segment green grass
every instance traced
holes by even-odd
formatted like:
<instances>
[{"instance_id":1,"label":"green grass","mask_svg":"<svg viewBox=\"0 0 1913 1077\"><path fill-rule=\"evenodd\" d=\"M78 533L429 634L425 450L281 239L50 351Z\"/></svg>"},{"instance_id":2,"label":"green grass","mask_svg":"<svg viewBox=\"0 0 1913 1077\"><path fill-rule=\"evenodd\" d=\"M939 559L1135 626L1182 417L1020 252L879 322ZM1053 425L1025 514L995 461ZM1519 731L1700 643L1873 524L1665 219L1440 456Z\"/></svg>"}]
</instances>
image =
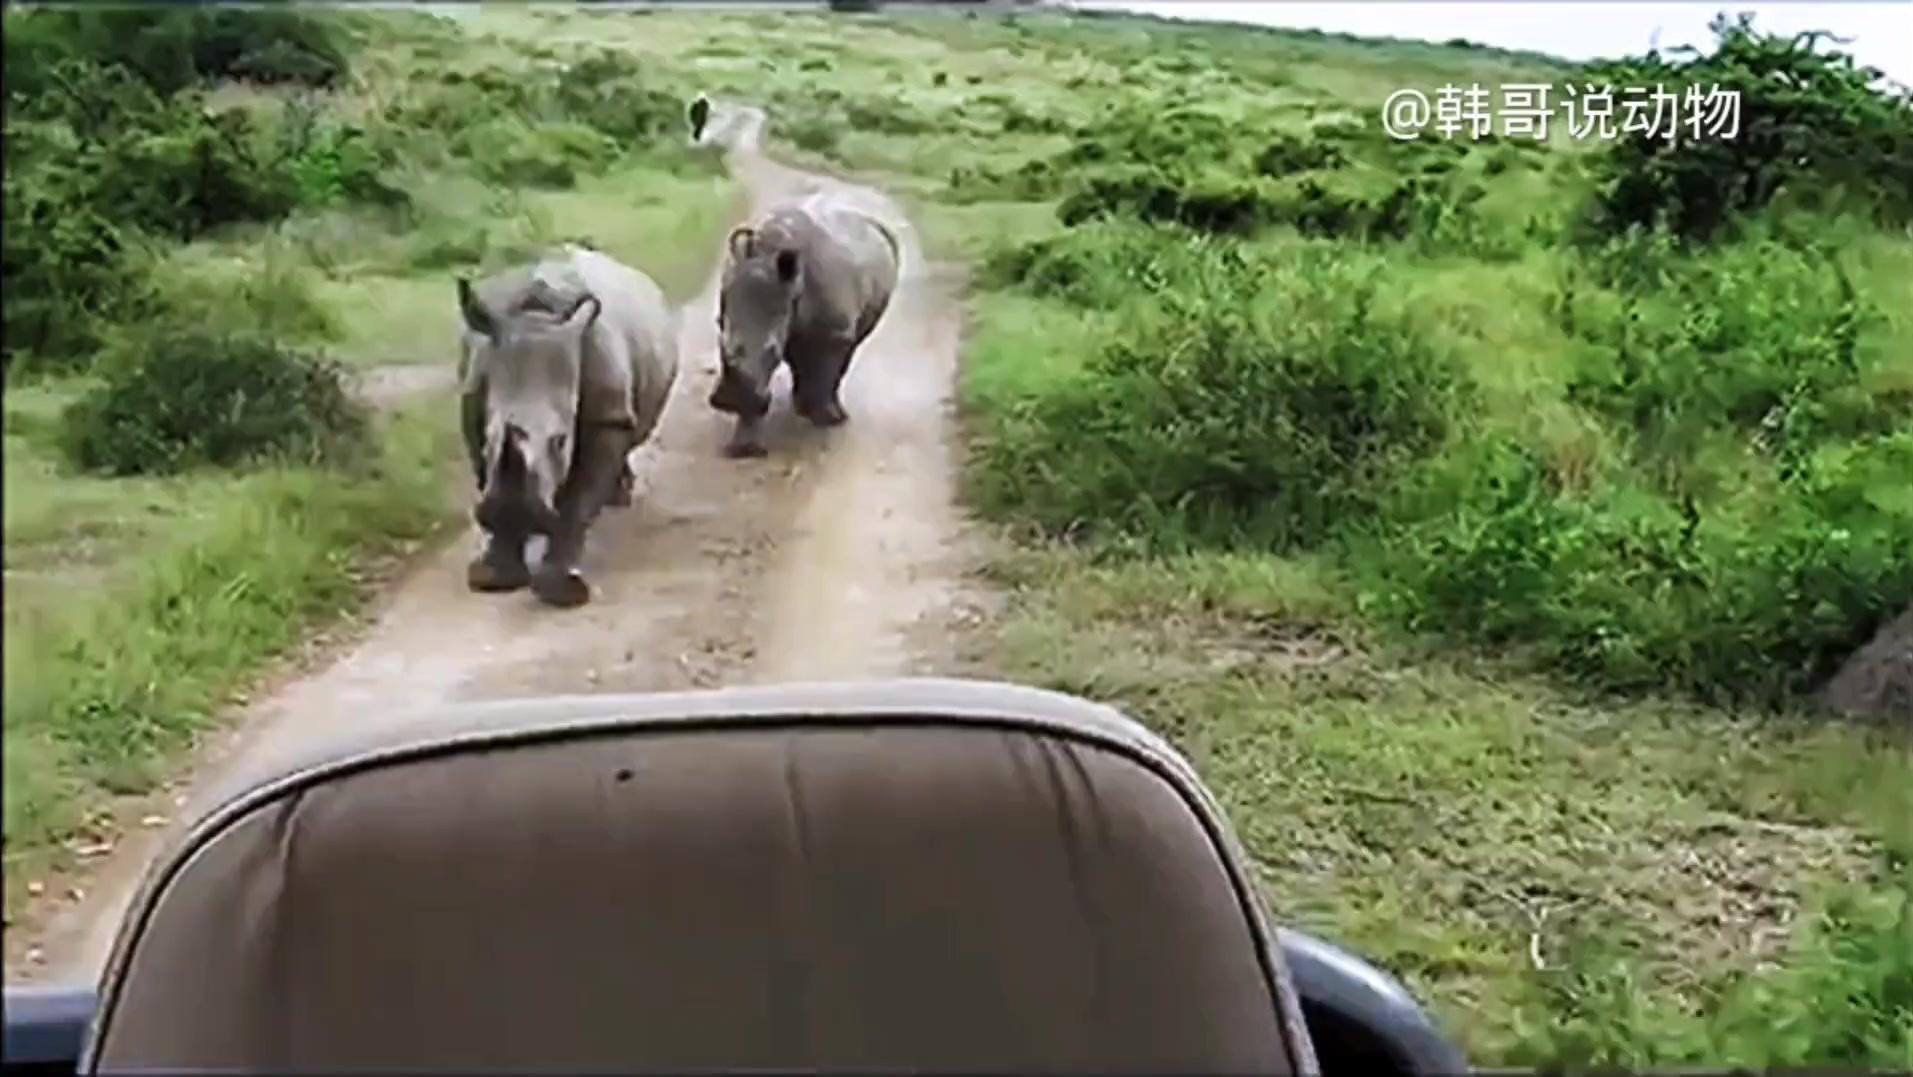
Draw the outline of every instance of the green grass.
<instances>
[{"instance_id":1,"label":"green grass","mask_svg":"<svg viewBox=\"0 0 1913 1077\"><path fill-rule=\"evenodd\" d=\"M992 575L1010 597L973 670L1120 703L1189 752L1243 834L1278 918L1348 944L1404 977L1485 1064L1913 1067L1912 758L1905 736L1824 722L1788 692L1867 612L1910 597L1890 558L1909 518L1897 463L1913 414L1913 241L1855 215L1779 205L1744 236L1695 252L1589 250L1568 228L1595 188L1596 144L1387 148L1359 135L1394 88L1563 80L1571 70L1544 57L1324 35L1049 16L705 14L496 9L460 21L461 34L393 18L337 105L364 113L421 70L515 68L601 44L635 56L649 85L764 102L781 156L882 183L912 206L933 250L975 269L961 397L972 452L964 487L1006 532ZM257 505L299 505L320 534L407 534L411 517L381 507L410 481L397 469L351 495L302 473L98 484L33 461L34 431L64 388L9 396L7 537L11 620L15 565L41 560L110 577L124 550L171 550L116 585L130 660L90 660L53 627L8 636L8 855L94 796L159 766L241 668L189 627L176 643L158 632L171 594L243 631L237 653L263 657L350 596L346 571ZM251 286L247 316L362 363L430 360L443 337L412 312L444 308L448 273L555 238L594 238L687 295L703 273L691 239L712 234L734 194L689 154L580 176L569 187L502 189L423 136L408 184L417 208L409 222L339 206L168 252L188 305ZM1142 341L1174 354L1189 327L1288 364L1224 355L1265 391L1174 382L1206 406L1145 431L1169 447L1185 419L1251 476L1308 439L1267 439L1288 384L1335 395L1319 364L1357 372L1368 340L1453 366L1459 384L1429 452L1334 476L1346 510L1278 551L1254 505L1180 497L1187 476L1230 490L1216 460L1130 455L1126 479L1089 435L1121 434L1122 394L1095 382L1118 343ZM1201 248L1187 234L1064 227L1057 211L1088 167L1040 168L1090 133L1133 159L1134 120L1194 108L1217 117L1205 132L1143 155L1184 169L1178 194L1247 199L1269 219ZM1852 363L1799 412L1803 451L1783 468L1702 397L1751 393L1776 373L1824 371ZM1653 334L1664 407L1636 423L1599 392L1631 308ZM1409 172L1448 178L1430 214L1393 237L1319 227L1320 214L1375 203ZM1241 179L1270 139L1314 140L1340 125L1352 160L1311 195L1296 174ZM206 566L205 549L248 555L277 526L301 554L233 596ZM1850 321L1800 237L1833 249L1867 316ZM1042 288L1005 272L1005 248L1057 236ZM1296 266L1371 285L1367 300L1304 291ZM1674 541L1682 495L1709 517L1699 552ZM1046 426L1058 400L1110 421L1104 430ZM1642 574L1651 554L1683 562L1701 586ZM1497 508L1488 494L1511 476L1546 494ZM1152 392L1147 353L1130 356L1122 392ZM176 658L207 671L169 686L149 672ZM15 685L15 646L55 673ZM1704 702L1712 689L1753 689L1761 707ZM1866 540L1842 562L1820 540L1836 529ZM1246 285L1260 278L1299 289L1271 296ZM357 512L384 528L342 527Z\"/></svg>"},{"instance_id":2,"label":"green grass","mask_svg":"<svg viewBox=\"0 0 1913 1077\"><path fill-rule=\"evenodd\" d=\"M211 473L166 480L65 480L14 485L15 473L31 474L38 464L30 447L8 438L8 577L16 557L42 561L43 586L19 592L9 577L5 650L6 768L4 802L10 908L31 865L53 852L50 845L106 797L146 789L223 710L229 693L314 628L352 612L368 594L364 575L373 560L398 555L424 539L447 517L453 433L441 417L450 402L432 398L387 421L378 458L357 475L307 468L265 468L237 477ZM110 535L112 543L89 550L75 541L90 532ZM97 570L89 582L70 575L81 564Z\"/></svg>"},{"instance_id":3,"label":"green grass","mask_svg":"<svg viewBox=\"0 0 1913 1077\"><path fill-rule=\"evenodd\" d=\"M1906 985L1866 990L1867 976L1900 975L1912 925L1889 863L1913 850L1913 791L1903 744L1855 729L1798 721L1773 723L1660 700L1618 706L1578 697L1497 664L1392 647L1355 623L1332 569L1318 561L1225 554L1103 566L1071 551L1038 548L1006 556L993 573L1014 599L988 650L989 673L1113 702L1172 739L1217 792L1244 840L1278 919L1350 946L1401 976L1482 1063L1646 1066L1816 1064L1843 1057L1904 1066ZM1882 1041L1871 1049L1833 1041L1856 1022L1834 1009L1846 989L1902 1008L1868 1015ZM1822 938L1817 917L1856 902L1868 928ZM1795 1022L1787 1037L1762 1035L1765 1019Z\"/></svg>"}]
</instances>

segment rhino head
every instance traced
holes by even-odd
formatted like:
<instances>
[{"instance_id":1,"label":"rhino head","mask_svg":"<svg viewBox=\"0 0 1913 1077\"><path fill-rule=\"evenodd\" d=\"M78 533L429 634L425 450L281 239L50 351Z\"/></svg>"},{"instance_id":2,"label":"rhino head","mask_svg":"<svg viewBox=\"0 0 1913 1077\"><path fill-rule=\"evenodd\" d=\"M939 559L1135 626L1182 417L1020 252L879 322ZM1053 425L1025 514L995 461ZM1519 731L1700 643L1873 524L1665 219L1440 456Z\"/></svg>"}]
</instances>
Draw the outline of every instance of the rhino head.
<instances>
[{"instance_id":1,"label":"rhino head","mask_svg":"<svg viewBox=\"0 0 1913 1077\"><path fill-rule=\"evenodd\" d=\"M772 377L781 362L801 287L803 269L798 253L791 249L767 250L758 244L753 229L742 227L732 233L729 243L731 257L719 294L719 318L720 378L708 401L715 410L743 416L760 417L770 410Z\"/></svg>"},{"instance_id":2,"label":"rhino head","mask_svg":"<svg viewBox=\"0 0 1913 1077\"><path fill-rule=\"evenodd\" d=\"M573 463L584 338L602 309L598 298L588 294L572 299L562 311L545 310L529 303L505 316L487 308L466 279L458 280L458 299L466 327L470 371L485 381L485 422L482 435L482 494L474 515L480 524L493 532L551 534L558 524L557 495Z\"/></svg>"}]
</instances>

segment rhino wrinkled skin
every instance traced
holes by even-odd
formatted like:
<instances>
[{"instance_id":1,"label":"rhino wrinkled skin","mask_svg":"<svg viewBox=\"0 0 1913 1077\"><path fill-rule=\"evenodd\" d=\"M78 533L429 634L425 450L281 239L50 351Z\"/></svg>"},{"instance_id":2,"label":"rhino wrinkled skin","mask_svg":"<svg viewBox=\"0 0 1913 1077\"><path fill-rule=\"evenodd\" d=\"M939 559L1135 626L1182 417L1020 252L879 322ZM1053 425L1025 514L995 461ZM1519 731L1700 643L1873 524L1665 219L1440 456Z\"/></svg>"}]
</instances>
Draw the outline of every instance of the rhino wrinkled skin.
<instances>
[{"instance_id":1,"label":"rhino wrinkled skin","mask_svg":"<svg viewBox=\"0 0 1913 1077\"><path fill-rule=\"evenodd\" d=\"M736 416L736 426L725 452L732 457L763 456L762 422L770 407L772 377L780 363L790 365L793 407L798 415L823 428L846 421L839 390L855 351L877 326L891 299L900 274L901 248L893 232L885 224L825 193L770 210L758 223L737 228L729 237L719 303L720 377L708 401L713 409Z\"/></svg>"},{"instance_id":2,"label":"rhino wrinkled skin","mask_svg":"<svg viewBox=\"0 0 1913 1077\"><path fill-rule=\"evenodd\" d=\"M531 265L517 267L481 282L457 281L461 324L461 427L480 496L473 516L486 532L486 548L468 569L468 584L476 591L510 591L529 584L539 599L556 606L576 606L589 600L589 588L576 567L587 530L605 505L629 504L628 455L654 433L677 373L676 317L657 284L643 273L589 248L567 246ZM536 574L526 564L525 545L533 534L547 537L546 554Z\"/></svg>"}]
</instances>

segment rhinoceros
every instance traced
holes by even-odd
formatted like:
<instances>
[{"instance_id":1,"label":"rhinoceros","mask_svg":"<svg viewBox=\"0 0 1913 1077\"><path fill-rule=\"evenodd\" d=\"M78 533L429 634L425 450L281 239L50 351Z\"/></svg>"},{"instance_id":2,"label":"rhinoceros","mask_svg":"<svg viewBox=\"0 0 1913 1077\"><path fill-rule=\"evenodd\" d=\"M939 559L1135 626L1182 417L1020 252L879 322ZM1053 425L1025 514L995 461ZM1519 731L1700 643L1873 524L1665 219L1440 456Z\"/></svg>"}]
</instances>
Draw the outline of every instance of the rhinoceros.
<instances>
[{"instance_id":1,"label":"rhinoceros","mask_svg":"<svg viewBox=\"0 0 1913 1077\"><path fill-rule=\"evenodd\" d=\"M701 140L702 136L710 115L711 105L706 95L700 93L688 108L688 117L692 132L691 137L694 142Z\"/></svg>"},{"instance_id":2,"label":"rhinoceros","mask_svg":"<svg viewBox=\"0 0 1913 1077\"><path fill-rule=\"evenodd\" d=\"M729 235L719 303L720 377L707 403L716 410L736 416L736 427L724 452L731 457L763 456L762 422L771 404L771 378L781 362L791 367L793 410L817 426L828 427L847 421L839 390L855 351L879 324L897 285L902 259L898 239L888 226L827 192L771 210L755 224L738 227Z\"/></svg>"},{"instance_id":3,"label":"rhinoceros","mask_svg":"<svg viewBox=\"0 0 1913 1077\"><path fill-rule=\"evenodd\" d=\"M629 504L631 452L654 433L678 372L676 316L653 279L596 250L568 245L540 260L474 284L461 276L456 285L462 322L461 425L479 494L474 517L487 534L485 549L468 568L468 585L476 591L511 591L529 584L540 600L561 607L588 602L591 590L577 567L586 531L605 505ZM526 564L525 545L533 533L547 537L546 556L535 575Z\"/></svg>"}]
</instances>

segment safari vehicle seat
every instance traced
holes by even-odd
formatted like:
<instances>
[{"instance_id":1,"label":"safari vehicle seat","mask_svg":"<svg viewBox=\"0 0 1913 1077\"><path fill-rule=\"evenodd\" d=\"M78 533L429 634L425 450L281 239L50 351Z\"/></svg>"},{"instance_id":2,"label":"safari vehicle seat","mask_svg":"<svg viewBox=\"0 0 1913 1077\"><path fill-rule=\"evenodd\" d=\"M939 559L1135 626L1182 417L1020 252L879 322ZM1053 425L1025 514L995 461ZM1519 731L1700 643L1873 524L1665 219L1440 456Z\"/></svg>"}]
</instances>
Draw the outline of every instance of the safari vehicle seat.
<instances>
[{"instance_id":1,"label":"safari vehicle seat","mask_svg":"<svg viewBox=\"0 0 1913 1077\"><path fill-rule=\"evenodd\" d=\"M667 1071L767 1069L1000 1072L1318 1073L1295 985L1227 822L1186 763L1164 742L1111 709L1053 693L977 681L914 680L473 704L422 717L241 780L155 865L129 911L104 972L80 1071L219 1068L251 1071Z\"/></svg>"}]
</instances>

